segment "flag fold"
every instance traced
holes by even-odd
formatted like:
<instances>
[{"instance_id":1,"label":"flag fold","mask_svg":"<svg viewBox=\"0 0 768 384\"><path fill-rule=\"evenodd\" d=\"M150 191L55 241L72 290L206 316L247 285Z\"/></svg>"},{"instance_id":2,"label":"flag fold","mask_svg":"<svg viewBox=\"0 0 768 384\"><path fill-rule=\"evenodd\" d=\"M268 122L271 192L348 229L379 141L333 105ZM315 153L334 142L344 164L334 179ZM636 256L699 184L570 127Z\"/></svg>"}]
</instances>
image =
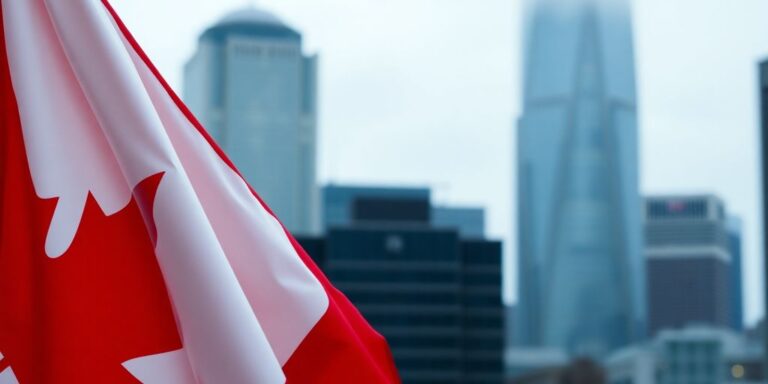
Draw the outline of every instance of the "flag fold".
<instances>
[{"instance_id":1,"label":"flag fold","mask_svg":"<svg viewBox=\"0 0 768 384\"><path fill-rule=\"evenodd\" d=\"M168 86L106 0L1 0L0 84L0 383L394 383L399 382L387 344L368 324L344 296L333 287Z\"/></svg>"}]
</instances>

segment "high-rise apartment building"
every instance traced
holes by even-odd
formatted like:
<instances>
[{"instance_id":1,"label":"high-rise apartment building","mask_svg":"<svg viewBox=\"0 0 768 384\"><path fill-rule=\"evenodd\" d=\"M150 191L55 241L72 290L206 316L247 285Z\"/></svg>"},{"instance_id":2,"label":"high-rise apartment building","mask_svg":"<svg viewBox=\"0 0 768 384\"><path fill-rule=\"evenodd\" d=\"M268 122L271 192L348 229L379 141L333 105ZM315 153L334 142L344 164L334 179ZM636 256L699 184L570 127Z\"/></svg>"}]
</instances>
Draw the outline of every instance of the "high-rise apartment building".
<instances>
[{"instance_id":1,"label":"high-rise apartment building","mask_svg":"<svg viewBox=\"0 0 768 384\"><path fill-rule=\"evenodd\" d=\"M518 128L518 185L519 293L517 342L523 346L561 347L572 354L600 357L643 336L645 319L640 211L641 202L638 190L637 116L632 28L629 0L529 0L525 22L523 111Z\"/></svg>"},{"instance_id":2,"label":"high-rise apartment building","mask_svg":"<svg viewBox=\"0 0 768 384\"><path fill-rule=\"evenodd\" d=\"M316 88L317 56L305 56L302 51L302 37L298 32L270 13L256 8L246 8L230 14L208 29L200 36L197 50L184 68L184 100L249 182L288 228L295 233L310 233L318 229L318 193L316 183Z\"/></svg>"}]
</instances>

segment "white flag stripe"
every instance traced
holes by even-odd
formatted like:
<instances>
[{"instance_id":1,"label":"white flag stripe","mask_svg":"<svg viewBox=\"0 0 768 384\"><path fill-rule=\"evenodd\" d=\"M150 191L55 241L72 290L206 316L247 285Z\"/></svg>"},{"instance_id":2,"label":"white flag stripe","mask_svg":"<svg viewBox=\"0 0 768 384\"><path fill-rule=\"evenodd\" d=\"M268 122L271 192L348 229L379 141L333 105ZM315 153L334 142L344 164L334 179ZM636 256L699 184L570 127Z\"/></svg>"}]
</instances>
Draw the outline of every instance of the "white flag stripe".
<instances>
[{"instance_id":1,"label":"white flag stripe","mask_svg":"<svg viewBox=\"0 0 768 384\"><path fill-rule=\"evenodd\" d=\"M194 383L195 379L191 372L185 350L181 349L175 351L133 359L122 364L137 380L144 384L181 384Z\"/></svg>"},{"instance_id":2,"label":"white flag stripe","mask_svg":"<svg viewBox=\"0 0 768 384\"><path fill-rule=\"evenodd\" d=\"M265 337L216 241L194 194L177 167L166 169L167 162L158 161L157 168L141 169L153 165L143 160L131 165L130 158L157 157L142 150L146 142L146 148L156 148L163 137L159 122L152 126L151 115L138 113L138 119L131 128L137 142L124 142L118 147L120 132L111 129L109 122L117 118L109 113L116 108L141 107L141 100L123 100L141 97L141 92L117 92L112 99L114 107L90 103L97 95L85 86L94 84L79 79L95 76L103 81L129 87L131 72L121 73L119 51L101 46L111 44L100 29L112 30L104 12L95 12L91 9L102 4L85 0L68 2L66 7L52 6L44 13L46 4L40 0L4 2L6 29L12 81L20 104L40 114L55 115L61 109L67 109L72 102L83 102L78 99L60 99L57 104L36 106L38 100L50 99L44 82L35 82L35 78L67 77L68 71L77 73L77 82L67 85L79 87L91 109L78 111L93 114L103 135L111 141L108 152L95 154L94 159L111 156L128 165L122 172L135 185L139 180L137 171L145 171L147 176L162 171L168 172L158 192L158 200L166 193L177 194L164 200L171 201L170 212L162 213L178 219L180 225L158 226L158 257L177 316L183 340L197 375L207 382L283 382L279 365L272 355ZM54 146L71 147L86 153L94 149L72 140L65 132L85 129L80 125L64 126L35 125L36 121L26 121L22 115L22 126L28 153L41 153ZM30 73L25 59L34 59L41 49L32 38L49 34L45 41L60 41L69 63L40 63L40 72ZM69 158L60 158L31 171L45 173L39 178L48 180L53 171L53 164L67 164ZM61 180L65 183L85 183L73 174L73 180ZM57 130L64 132L61 136L38 134ZM19 14L28 22L13 24ZM111 32L115 44L122 50L120 40ZM217 363L221 359L232 363L231 367ZM134 72L134 88L140 82ZM79 164L70 162L67 167L76 168ZM57 29L46 27L52 20ZM123 61L131 61L123 50ZM261 361L260 365L252 365L250 361ZM122 180L122 188L131 188ZM91 112L101 106L101 113ZM34 131L38 136L27 136ZM87 132L92 136L99 132Z\"/></svg>"},{"instance_id":3,"label":"white flag stripe","mask_svg":"<svg viewBox=\"0 0 768 384\"><path fill-rule=\"evenodd\" d=\"M64 3L57 1L46 1L47 10L71 67L102 131L129 187L158 172L166 172L157 190L154 210L158 235L156 253L178 320L183 342L195 374L201 382L262 383L283 383L284 375L252 310L223 252L179 162L126 51L111 25L101 4L95 0L77 0ZM57 144L76 146L80 144L66 140ZM40 129L22 124L25 130ZM44 68L54 73L57 68ZM12 76L18 71L13 67Z\"/></svg>"},{"instance_id":4,"label":"white flag stripe","mask_svg":"<svg viewBox=\"0 0 768 384\"><path fill-rule=\"evenodd\" d=\"M27 1L3 1L3 19L10 71L23 127L28 160L36 193L42 198L59 198L53 220L46 238L46 253L52 257L61 255L69 246L79 225L89 191L106 214L113 214L127 205L131 195L109 146L69 64L42 0ZM59 143L75 142L80 145L59 145Z\"/></svg>"},{"instance_id":5,"label":"white flag stripe","mask_svg":"<svg viewBox=\"0 0 768 384\"><path fill-rule=\"evenodd\" d=\"M323 288L300 259L279 223L261 204L253 195L247 185L219 156L175 104L161 84L126 40L125 47L131 54L134 63L188 175L222 246L254 310L281 365L285 363L326 310L328 306L328 298Z\"/></svg>"},{"instance_id":6,"label":"white flag stripe","mask_svg":"<svg viewBox=\"0 0 768 384\"><path fill-rule=\"evenodd\" d=\"M19 383L12 369L8 368L0 372L0 384L19 384Z\"/></svg>"}]
</instances>

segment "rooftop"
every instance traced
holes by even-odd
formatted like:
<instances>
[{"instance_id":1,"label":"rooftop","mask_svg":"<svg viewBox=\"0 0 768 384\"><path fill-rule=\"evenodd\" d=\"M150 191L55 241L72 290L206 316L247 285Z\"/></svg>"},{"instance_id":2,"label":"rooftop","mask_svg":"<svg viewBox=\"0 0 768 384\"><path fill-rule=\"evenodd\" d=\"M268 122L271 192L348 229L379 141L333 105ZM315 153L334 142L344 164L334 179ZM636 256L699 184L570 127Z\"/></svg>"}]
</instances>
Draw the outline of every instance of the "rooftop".
<instances>
[{"instance_id":1,"label":"rooftop","mask_svg":"<svg viewBox=\"0 0 768 384\"><path fill-rule=\"evenodd\" d=\"M201 36L201 39L207 40L211 40L219 42L232 35L241 36L267 38L289 39L300 40L302 36L296 31L271 12L253 6L249 6L228 13L215 24L207 29Z\"/></svg>"},{"instance_id":2,"label":"rooftop","mask_svg":"<svg viewBox=\"0 0 768 384\"><path fill-rule=\"evenodd\" d=\"M231 12L224 16L216 25L221 26L221 25L240 24L264 24L280 26L285 26L285 24L276 16L272 13L262 9L252 6L239 9Z\"/></svg>"}]
</instances>

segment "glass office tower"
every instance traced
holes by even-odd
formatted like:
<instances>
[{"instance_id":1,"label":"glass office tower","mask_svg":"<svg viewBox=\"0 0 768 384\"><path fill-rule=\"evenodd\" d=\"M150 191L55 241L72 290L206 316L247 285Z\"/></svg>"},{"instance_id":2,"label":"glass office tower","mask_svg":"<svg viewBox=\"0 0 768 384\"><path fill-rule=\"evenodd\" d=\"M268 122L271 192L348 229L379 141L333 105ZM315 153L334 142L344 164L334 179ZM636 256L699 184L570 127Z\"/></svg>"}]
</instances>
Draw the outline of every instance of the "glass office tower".
<instances>
[{"instance_id":1,"label":"glass office tower","mask_svg":"<svg viewBox=\"0 0 768 384\"><path fill-rule=\"evenodd\" d=\"M518 130L519 315L516 320L518 345L557 347L575 355L601 356L644 335L645 307L641 251L640 200L638 189L638 162L635 75L630 6L628 0L528 0L525 25L523 111Z\"/></svg>"},{"instance_id":2,"label":"glass office tower","mask_svg":"<svg viewBox=\"0 0 768 384\"><path fill-rule=\"evenodd\" d=\"M316 184L316 56L305 56L302 52L302 39L300 34L270 13L251 7L231 13L200 35L197 51L184 67L184 100L249 182L288 228L295 233L314 233L319 227L319 195Z\"/></svg>"}]
</instances>

